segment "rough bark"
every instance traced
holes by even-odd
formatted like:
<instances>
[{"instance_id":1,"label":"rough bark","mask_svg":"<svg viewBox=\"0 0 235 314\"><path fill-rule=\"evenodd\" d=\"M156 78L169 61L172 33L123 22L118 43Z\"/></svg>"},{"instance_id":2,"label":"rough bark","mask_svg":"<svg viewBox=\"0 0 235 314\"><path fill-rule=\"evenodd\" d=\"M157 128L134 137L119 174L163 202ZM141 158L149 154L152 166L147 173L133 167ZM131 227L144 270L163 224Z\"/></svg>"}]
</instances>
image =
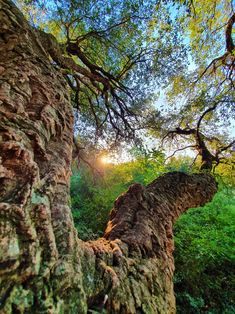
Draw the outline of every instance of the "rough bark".
<instances>
[{"instance_id":1,"label":"rough bark","mask_svg":"<svg viewBox=\"0 0 235 314\"><path fill-rule=\"evenodd\" d=\"M86 313L91 309L105 307L108 313L175 313L175 304L172 280L174 268L172 253L173 249L172 226L176 218L188 208L202 205L211 199L216 190L216 184L213 178L205 174L191 176L180 173L171 173L161 177L145 187L135 183L128 191L117 199L103 238L90 242L83 242L78 239L68 204L70 170L73 136L73 115L66 83L60 70L54 66L41 43L39 33L30 27L16 7L9 1L0 0L0 72L1 76L0 99L0 266L0 313Z\"/></svg>"}]
</instances>

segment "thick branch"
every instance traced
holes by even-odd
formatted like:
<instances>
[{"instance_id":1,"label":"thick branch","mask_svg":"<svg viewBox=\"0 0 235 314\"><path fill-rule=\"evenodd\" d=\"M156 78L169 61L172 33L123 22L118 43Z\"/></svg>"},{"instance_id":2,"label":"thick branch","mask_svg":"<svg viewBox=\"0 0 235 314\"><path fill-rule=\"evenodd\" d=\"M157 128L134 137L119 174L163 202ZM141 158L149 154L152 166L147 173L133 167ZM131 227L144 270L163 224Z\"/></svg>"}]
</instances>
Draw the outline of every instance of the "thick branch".
<instances>
[{"instance_id":1,"label":"thick branch","mask_svg":"<svg viewBox=\"0 0 235 314\"><path fill-rule=\"evenodd\" d=\"M226 66L228 68L225 80L229 80L231 84L231 85L234 89L233 81L234 67L234 55L233 53L235 48L232 36L232 32L235 21L235 13L233 13L233 14L225 25L226 25L225 32L225 36L226 50L224 54L216 58L209 63L209 64L203 71L195 82L196 83L203 77L210 68L212 68L212 72L215 72L218 67L221 66Z\"/></svg>"},{"instance_id":2,"label":"thick branch","mask_svg":"<svg viewBox=\"0 0 235 314\"><path fill-rule=\"evenodd\" d=\"M206 137L200 130L201 124L203 120L208 113L213 112L217 108L220 103L225 101L216 101L214 105L206 109L201 115L198 120L195 128L190 128L189 126L186 128L182 128L178 127L174 130L168 132L164 137L164 138L171 136L173 139L175 135L181 135L192 136L193 140L194 140L195 144L190 146L195 148L202 159L201 164L201 169L213 170L212 169L214 161L217 165L219 162L219 155L224 151L230 148L233 144L233 142L227 145L222 146L217 150L215 154L210 151L206 142L211 142L215 140L220 143L219 139L215 138L216 137L210 138ZM180 150L186 149L188 146L181 148ZM172 154L174 155L178 150L177 150Z\"/></svg>"},{"instance_id":3,"label":"thick branch","mask_svg":"<svg viewBox=\"0 0 235 314\"><path fill-rule=\"evenodd\" d=\"M109 313L138 313L137 309L145 309L145 302L148 302L148 310L142 313L175 313L171 296L164 301L158 292L160 287L171 290L169 278L173 277L173 263L172 254L174 246L172 228L174 222L180 214L190 207L202 206L212 198L217 189L215 181L210 175L203 174L189 175L178 172L173 172L160 177L151 183L146 188L139 184L132 185L127 192L117 199L106 230L104 238L88 243L86 256L91 256L92 251L95 255L94 264L96 268L95 282L99 282L102 276L103 283L99 291L95 290L97 295L90 297L90 307L94 309L101 308L104 300L107 300L106 308ZM87 267L87 257L83 266L87 273L91 273L91 268ZM89 291L90 283L89 287L85 287L85 291ZM159 268L157 274L155 267ZM162 307L161 302L166 304ZM128 277L134 279L129 281Z\"/></svg>"},{"instance_id":4,"label":"thick branch","mask_svg":"<svg viewBox=\"0 0 235 314\"><path fill-rule=\"evenodd\" d=\"M231 53L233 53L234 47L235 49L232 36L232 32L233 26L235 22L235 12L230 18L228 21L225 33L226 43L226 50Z\"/></svg>"},{"instance_id":5,"label":"thick branch","mask_svg":"<svg viewBox=\"0 0 235 314\"><path fill-rule=\"evenodd\" d=\"M111 213L111 219L105 232L105 238L113 240L117 238L131 245L135 244L142 245L152 251L152 244L151 238L152 234L159 233L159 226L162 222L169 223L174 222L180 214L190 207L195 207L204 205L207 201L211 199L216 190L216 185L214 180L211 176L204 174L190 176L186 174L178 172L174 172L165 175L155 180L145 188L139 184L135 184L130 187L127 193L117 199L113 210Z\"/></svg>"}]
</instances>

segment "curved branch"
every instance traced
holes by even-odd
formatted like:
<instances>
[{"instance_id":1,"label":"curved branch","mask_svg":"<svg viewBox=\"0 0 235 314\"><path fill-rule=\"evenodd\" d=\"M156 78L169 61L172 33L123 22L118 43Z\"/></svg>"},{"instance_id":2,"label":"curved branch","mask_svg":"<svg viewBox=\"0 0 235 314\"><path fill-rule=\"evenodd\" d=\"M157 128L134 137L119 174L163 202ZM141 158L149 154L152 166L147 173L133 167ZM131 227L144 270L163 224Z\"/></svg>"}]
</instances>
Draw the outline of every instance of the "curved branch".
<instances>
[{"instance_id":1,"label":"curved branch","mask_svg":"<svg viewBox=\"0 0 235 314\"><path fill-rule=\"evenodd\" d=\"M208 109L204 111L202 115L200 117L197 123L197 133L199 136L199 133L200 125L205 116L210 112L215 110L217 107L219 103L220 102L216 102L213 106L208 108Z\"/></svg>"},{"instance_id":2,"label":"curved branch","mask_svg":"<svg viewBox=\"0 0 235 314\"><path fill-rule=\"evenodd\" d=\"M169 159L173 157L177 152L190 148L195 148L195 145L190 145L186 146L182 148L176 149L171 155L167 157L164 161L165 162Z\"/></svg>"},{"instance_id":3,"label":"curved branch","mask_svg":"<svg viewBox=\"0 0 235 314\"><path fill-rule=\"evenodd\" d=\"M132 99L130 92L120 81L111 74L90 61L82 51L78 45L74 43L69 43L67 48L68 52L78 57L83 63L85 67L77 63L70 57L64 56L64 52L54 36L41 31L39 31L40 38L47 52L56 63L63 69L67 69L67 80L70 86L75 93L76 103L78 100L78 94L81 92L85 92L82 88L83 85L92 92L95 102L98 97L102 97L104 101L104 109L106 110L108 118L103 119L104 122L108 120L116 134L117 138L133 138L135 130L131 121L133 117L136 119L136 115L130 110L123 98L118 95L118 92L123 93ZM76 81L76 85L75 86L70 78L71 75ZM124 132L121 130L123 126Z\"/></svg>"},{"instance_id":4,"label":"curved branch","mask_svg":"<svg viewBox=\"0 0 235 314\"><path fill-rule=\"evenodd\" d=\"M126 194L122 195L116 200L114 208L111 213L110 219L104 237L110 240L120 239L134 248L134 244L142 245L152 251L152 254L157 254L158 252L151 248L152 239L151 235L159 232L159 221L170 221L174 222L187 208L201 206L207 201L210 193L214 194L217 188L213 178L206 174L199 174L189 175L179 172L173 172L164 175L155 180L145 188L139 184L135 184L130 187ZM162 207L161 206L163 199L167 205ZM157 218L155 214L160 215L161 219Z\"/></svg>"},{"instance_id":5,"label":"curved branch","mask_svg":"<svg viewBox=\"0 0 235 314\"><path fill-rule=\"evenodd\" d=\"M228 21L225 33L226 43L226 50L231 53L233 53L233 51L235 47L233 42L232 33L232 29L235 22L235 12L230 18Z\"/></svg>"},{"instance_id":6,"label":"curved branch","mask_svg":"<svg viewBox=\"0 0 235 314\"><path fill-rule=\"evenodd\" d=\"M213 72L221 65L226 65L228 68L228 72L232 72L225 78L231 81L231 85L234 86L233 83L233 79L232 81L231 76L234 71L234 60L235 58L233 54L235 48L232 36L232 31L235 21L235 13L233 13L233 14L225 25L226 25L225 34L226 52L222 55L212 60L209 64L200 75L194 83L196 84L206 73L213 65ZM227 60L228 57L231 57L231 63L229 64ZM221 64L217 63L221 62Z\"/></svg>"}]
</instances>

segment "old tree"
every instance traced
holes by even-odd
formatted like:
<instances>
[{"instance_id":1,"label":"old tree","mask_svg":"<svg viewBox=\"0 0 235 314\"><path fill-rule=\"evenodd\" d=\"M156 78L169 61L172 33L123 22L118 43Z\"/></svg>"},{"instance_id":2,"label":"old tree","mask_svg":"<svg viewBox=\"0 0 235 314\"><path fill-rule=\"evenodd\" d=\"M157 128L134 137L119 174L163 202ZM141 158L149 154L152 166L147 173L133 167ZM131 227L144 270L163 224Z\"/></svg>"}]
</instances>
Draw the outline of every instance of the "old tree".
<instances>
[{"instance_id":1,"label":"old tree","mask_svg":"<svg viewBox=\"0 0 235 314\"><path fill-rule=\"evenodd\" d=\"M37 18L33 27L10 0L0 0L0 48L1 54L0 65L1 81L0 104L0 235L1 239L0 256L0 313L85 313L104 308L108 313L175 313L175 303L172 280L174 271L172 226L177 217L188 208L202 205L209 201L216 191L216 183L210 175L201 173L192 175L173 172L160 177L146 187L135 184L116 200L103 238L93 241L84 242L80 240L75 229L69 206L69 191L70 169L74 144L74 113L79 115L81 123L97 135L104 132L119 139L125 137L132 138L139 114L143 112L143 103L148 104L147 97L151 90L151 79L161 72L164 81L183 67L184 50L178 41L176 24L172 35L166 6L156 8L156 1L110 1L108 6L107 1L80 1L50 1L48 5L54 13L48 16L48 9L36 4L32 7L39 12L37 17L46 27L39 26ZM219 67L218 62L223 61L230 71L234 63L234 49L231 32L234 22L234 14L226 25L226 35L230 41L225 57L214 61L213 65ZM228 72L228 87L232 84L232 72ZM149 113L154 114L149 106L145 118L150 121ZM163 27L156 31L156 22ZM140 90L140 77L144 82ZM166 37L159 41L164 31ZM27 7L22 6L27 15ZM143 124L143 114L140 119Z\"/></svg>"}]
</instances>

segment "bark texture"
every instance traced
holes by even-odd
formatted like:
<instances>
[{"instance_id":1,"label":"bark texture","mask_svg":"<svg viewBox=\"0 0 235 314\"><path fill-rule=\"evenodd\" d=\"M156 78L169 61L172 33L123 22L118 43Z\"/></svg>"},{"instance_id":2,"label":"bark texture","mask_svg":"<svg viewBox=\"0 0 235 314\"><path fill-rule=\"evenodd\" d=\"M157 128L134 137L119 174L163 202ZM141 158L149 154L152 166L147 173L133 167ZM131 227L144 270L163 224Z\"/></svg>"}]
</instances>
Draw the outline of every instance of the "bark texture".
<instances>
[{"instance_id":1,"label":"bark texture","mask_svg":"<svg viewBox=\"0 0 235 314\"><path fill-rule=\"evenodd\" d=\"M172 279L174 268L172 253L173 249L172 226L176 218L188 208L202 205L209 201L216 191L216 183L211 176L204 174L190 176L182 173L170 173L159 178L146 187L136 184L132 185L127 192L117 199L103 238L90 242L83 242L78 239L68 204L69 196L69 183L73 136L73 114L69 99L69 93L61 71L52 63L48 54L42 44L40 33L30 27L16 7L8 0L0 0L0 73L1 77L0 96L0 313L85 313L104 307L108 313L163 313L175 313L175 304Z\"/></svg>"}]
</instances>

